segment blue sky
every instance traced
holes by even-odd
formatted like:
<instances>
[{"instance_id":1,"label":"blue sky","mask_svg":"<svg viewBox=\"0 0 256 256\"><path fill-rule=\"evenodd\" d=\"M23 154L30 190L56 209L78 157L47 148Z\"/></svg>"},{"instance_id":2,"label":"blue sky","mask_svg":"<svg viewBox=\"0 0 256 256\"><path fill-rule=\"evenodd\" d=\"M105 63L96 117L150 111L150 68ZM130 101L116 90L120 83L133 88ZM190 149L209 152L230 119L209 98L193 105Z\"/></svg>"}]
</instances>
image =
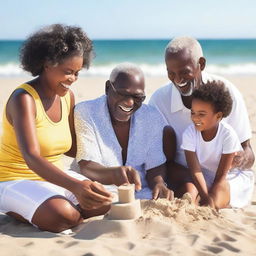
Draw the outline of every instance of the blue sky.
<instances>
[{"instance_id":1,"label":"blue sky","mask_svg":"<svg viewBox=\"0 0 256 256\"><path fill-rule=\"evenodd\" d=\"M0 35L0 39L23 39L42 26L54 23L62 23L70 25L78 25L82 27L92 39L121 39L152 38L163 38L167 39L181 35L189 35L198 38L256 38L256 20L255 16L256 4L256 0L144 0L35 0L3 0L1 4L0 15L0 22L1 26Z\"/></svg>"}]
</instances>

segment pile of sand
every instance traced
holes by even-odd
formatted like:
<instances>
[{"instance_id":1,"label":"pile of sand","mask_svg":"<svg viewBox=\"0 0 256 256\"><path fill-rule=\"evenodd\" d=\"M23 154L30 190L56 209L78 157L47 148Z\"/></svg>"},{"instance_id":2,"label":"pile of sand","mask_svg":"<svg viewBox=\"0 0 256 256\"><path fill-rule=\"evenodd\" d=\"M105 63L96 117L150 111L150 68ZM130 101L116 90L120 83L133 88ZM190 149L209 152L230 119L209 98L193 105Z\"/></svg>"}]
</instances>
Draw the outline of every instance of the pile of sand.
<instances>
[{"instance_id":1,"label":"pile of sand","mask_svg":"<svg viewBox=\"0 0 256 256\"><path fill-rule=\"evenodd\" d=\"M174 222L183 225L190 224L197 221L208 220L219 218L221 218L221 214L215 210L209 207L204 207L196 206L191 203L191 196L187 193L181 199L175 198L174 200L170 201L166 199L148 200L142 200L143 218L146 219L155 219L167 222Z\"/></svg>"}]
</instances>

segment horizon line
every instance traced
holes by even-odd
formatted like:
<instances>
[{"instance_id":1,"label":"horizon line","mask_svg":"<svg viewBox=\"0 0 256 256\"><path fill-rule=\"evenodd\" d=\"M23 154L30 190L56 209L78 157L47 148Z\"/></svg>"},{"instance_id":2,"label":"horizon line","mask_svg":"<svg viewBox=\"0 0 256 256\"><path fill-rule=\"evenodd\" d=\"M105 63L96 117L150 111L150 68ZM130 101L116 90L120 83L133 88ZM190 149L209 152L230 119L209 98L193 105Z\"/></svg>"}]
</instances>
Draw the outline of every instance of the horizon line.
<instances>
[{"instance_id":1,"label":"horizon line","mask_svg":"<svg viewBox=\"0 0 256 256\"><path fill-rule=\"evenodd\" d=\"M96 40L99 41L130 41L149 40L170 40L174 38L176 36L169 38L91 38L92 41ZM198 40L256 40L256 37L230 37L226 38L218 37L200 37L202 38L193 37L196 38ZM26 38L20 39L22 38L0 38L0 41L22 41L26 40Z\"/></svg>"}]
</instances>

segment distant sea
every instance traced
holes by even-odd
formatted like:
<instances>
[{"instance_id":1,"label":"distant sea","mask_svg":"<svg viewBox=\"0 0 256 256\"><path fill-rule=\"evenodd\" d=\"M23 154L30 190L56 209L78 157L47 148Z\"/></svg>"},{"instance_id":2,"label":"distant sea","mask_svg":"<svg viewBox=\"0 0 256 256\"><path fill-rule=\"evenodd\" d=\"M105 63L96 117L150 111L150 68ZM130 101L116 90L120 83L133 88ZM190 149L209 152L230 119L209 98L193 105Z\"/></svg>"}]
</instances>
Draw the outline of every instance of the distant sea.
<instances>
[{"instance_id":1,"label":"distant sea","mask_svg":"<svg viewBox=\"0 0 256 256\"><path fill-rule=\"evenodd\" d=\"M82 76L90 76L94 75L103 76L108 76L115 65L121 62L132 62L138 64L147 76L161 76L166 75L166 69L164 63L164 50L169 40L93 40L96 55L89 70L80 72ZM204 54L207 60L207 71L212 73L234 75L256 75L256 39L239 39L215 40L199 40L203 48ZM14 41L6 40L0 40L0 77L15 76L21 76L25 74L21 69L19 65L19 50L23 42L19 40Z\"/></svg>"}]
</instances>

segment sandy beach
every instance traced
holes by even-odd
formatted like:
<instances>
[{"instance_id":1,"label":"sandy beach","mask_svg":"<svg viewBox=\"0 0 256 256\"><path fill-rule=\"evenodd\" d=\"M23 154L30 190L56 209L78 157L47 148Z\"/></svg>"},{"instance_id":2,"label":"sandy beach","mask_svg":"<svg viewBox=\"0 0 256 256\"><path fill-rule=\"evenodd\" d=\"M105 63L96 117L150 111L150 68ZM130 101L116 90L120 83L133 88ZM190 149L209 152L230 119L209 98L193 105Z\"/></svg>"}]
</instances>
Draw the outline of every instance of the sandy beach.
<instances>
[{"instance_id":1,"label":"sandy beach","mask_svg":"<svg viewBox=\"0 0 256 256\"><path fill-rule=\"evenodd\" d=\"M41 231L28 224L21 223L3 214L0 214L0 256L35 256L46 255L53 256L57 255L88 256L129 255L140 256L149 255L153 256L182 255L196 256L219 255L256 255L256 192L255 190L252 204L244 209L223 209L219 213L207 207L196 207L190 204L188 199L176 199L170 203L164 200L152 201L142 201L143 216L136 220L126 220L122 221L108 220L104 215L86 220L79 226L68 232L57 234ZM256 153L256 96L253 88L256 83L256 76L224 76L236 85L244 97L251 123L253 136L251 140L251 145ZM97 97L104 93L106 77L81 77L72 87L77 102ZM0 104L1 116L5 102L13 89L30 78L0 78L1 87ZM169 82L166 77L146 77L146 93L148 97L159 87ZM65 158L65 164L68 168L71 159ZM253 169L256 170L255 163Z\"/></svg>"}]
</instances>

